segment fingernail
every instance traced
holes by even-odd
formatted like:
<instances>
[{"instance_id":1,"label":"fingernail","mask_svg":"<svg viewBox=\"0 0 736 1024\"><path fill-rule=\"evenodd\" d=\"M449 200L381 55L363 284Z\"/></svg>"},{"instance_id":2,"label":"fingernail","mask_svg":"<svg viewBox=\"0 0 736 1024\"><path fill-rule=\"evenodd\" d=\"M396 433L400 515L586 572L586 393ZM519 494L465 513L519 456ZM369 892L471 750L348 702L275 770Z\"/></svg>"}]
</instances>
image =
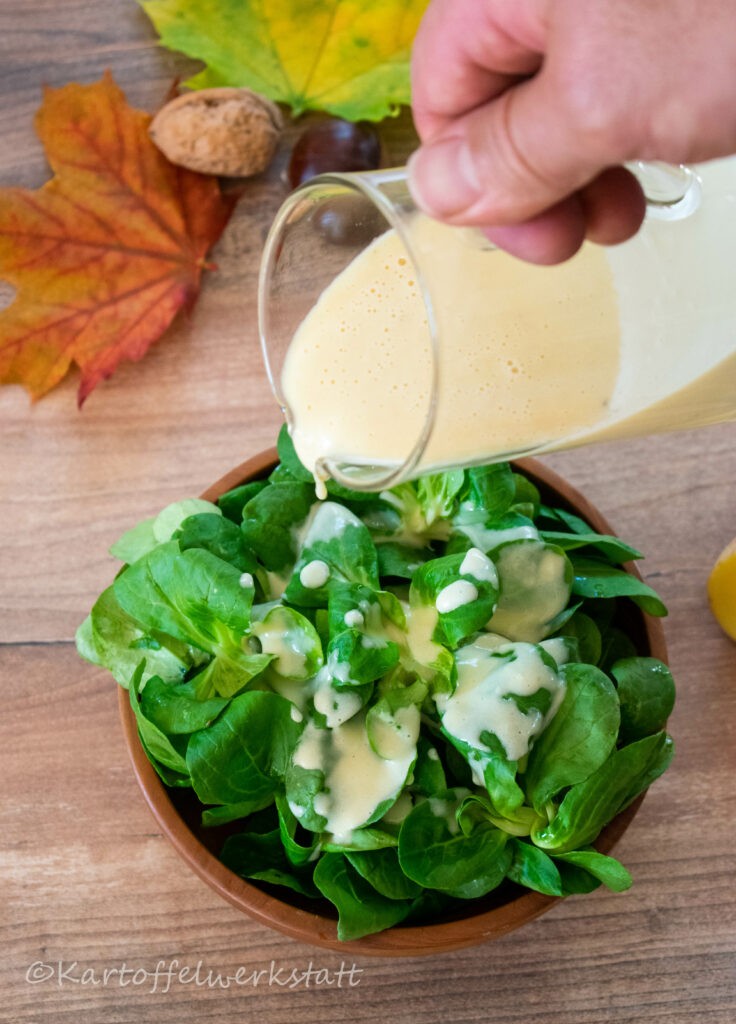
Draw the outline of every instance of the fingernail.
<instances>
[{"instance_id":1,"label":"fingernail","mask_svg":"<svg viewBox=\"0 0 736 1024\"><path fill-rule=\"evenodd\" d=\"M455 215L469 208L480 198L482 191L467 144L462 139L449 139L436 143L424 145L411 156L407 165L410 191L417 205L428 214L443 217Z\"/></svg>"}]
</instances>

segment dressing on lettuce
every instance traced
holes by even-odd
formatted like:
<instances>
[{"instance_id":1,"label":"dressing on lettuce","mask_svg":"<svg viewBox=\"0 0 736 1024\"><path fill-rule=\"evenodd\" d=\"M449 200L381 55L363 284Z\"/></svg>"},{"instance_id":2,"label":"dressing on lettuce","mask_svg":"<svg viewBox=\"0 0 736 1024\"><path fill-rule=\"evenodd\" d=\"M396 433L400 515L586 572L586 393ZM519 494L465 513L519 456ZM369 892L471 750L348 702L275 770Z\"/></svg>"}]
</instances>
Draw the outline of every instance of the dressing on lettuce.
<instances>
[{"instance_id":1,"label":"dressing on lettuce","mask_svg":"<svg viewBox=\"0 0 736 1024\"><path fill-rule=\"evenodd\" d=\"M111 550L125 565L77 632L78 651L128 689L142 745L165 785L192 788L206 825L231 824L221 859L241 876L333 902L339 913L338 935L348 939L405 922L418 922L511 883L556 896L589 891L602 883L619 892L632 882L624 867L591 848L601 829L667 768L673 745L664 728L675 698L668 668L654 658L638 657L620 624L619 607L632 600L654 615L666 614L658 595L619 564L640 554L616 538L601 536L570 512L545 506L533 484L506 464L436 474L371 496L328 483L326 500L319 503L284 429L279 439L280 463L266 480L246 483L212 503L186 498L127 532Z\"/></svg>"}]
</instances>

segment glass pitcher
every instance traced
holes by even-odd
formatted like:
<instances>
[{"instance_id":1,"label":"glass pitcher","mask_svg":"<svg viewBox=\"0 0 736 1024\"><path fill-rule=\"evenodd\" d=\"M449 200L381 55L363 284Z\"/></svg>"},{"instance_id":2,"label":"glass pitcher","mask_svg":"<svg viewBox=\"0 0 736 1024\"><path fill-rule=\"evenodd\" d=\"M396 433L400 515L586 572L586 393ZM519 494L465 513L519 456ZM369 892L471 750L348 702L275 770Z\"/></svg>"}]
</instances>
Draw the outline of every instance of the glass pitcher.
<instances>
[{"instance_id":1,"label":"glass pitcher","mask_svg":"<svg viewBox=\"0 0 736 1024\"><path fill-rule=\"evenodd\" d=\"M556 267L533 267L493 247L478 230L444 226L415 209L403 169L317 176L291 194L279 212L266 241L259 283L259 327L267 372L301 458L319 480L329 476L355 489L380 490L421 474L565 448L590 442L705 425L736 418L736 157L689 168L655 164L633 164L647 197L647 217L637 236L613 248L586 243L573 259Z\"/></svg>"}]
</instances>

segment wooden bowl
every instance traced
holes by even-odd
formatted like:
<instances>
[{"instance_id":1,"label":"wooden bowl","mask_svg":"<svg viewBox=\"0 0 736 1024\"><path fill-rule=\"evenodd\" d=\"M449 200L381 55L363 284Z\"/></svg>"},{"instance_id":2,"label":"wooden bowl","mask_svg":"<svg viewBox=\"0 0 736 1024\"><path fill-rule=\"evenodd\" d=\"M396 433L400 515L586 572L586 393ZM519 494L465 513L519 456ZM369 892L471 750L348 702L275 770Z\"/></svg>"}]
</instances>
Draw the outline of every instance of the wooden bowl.
<instances>
[{"instance_id":1,"label":"wooden bowl","mask_svg":"<svg viewBox=\"0 0 736 1024\"><path fill-rule=\"evenodd\" d=\"M258 922L302 942L347 953L386 956L415 956L441 953L497 939L548 911L561 899L532 892L507 882L485 897L471 901L455 913L421 925L398 926L351 942L339 942L336 930L337 914L330 903L308 900L279 887L244 881L221 863L216 856L227 833L240 830L240 825L203 829L200 823L201 806L191 789L166 789L141 747L127 691L119 689L119 708L126 742L136 777L148 804L161 829L187 864L223 898ZM613 533L602 514L562 478L535 459L519 459L513 464L534 482L546 501L575 512L600 533ZM666 646L660 621L641 612L632 602L626 602L622 624L640 653L666 661ZM203 498L212 501L242 482L267 476L278 460L275 448L255 455L204 491ZM643 801L644 793L602 831L595 845L600 852L609 853L629 826ZM638 576L636 568L629 563L626 570Z\"/></svg>"}]
</instances>

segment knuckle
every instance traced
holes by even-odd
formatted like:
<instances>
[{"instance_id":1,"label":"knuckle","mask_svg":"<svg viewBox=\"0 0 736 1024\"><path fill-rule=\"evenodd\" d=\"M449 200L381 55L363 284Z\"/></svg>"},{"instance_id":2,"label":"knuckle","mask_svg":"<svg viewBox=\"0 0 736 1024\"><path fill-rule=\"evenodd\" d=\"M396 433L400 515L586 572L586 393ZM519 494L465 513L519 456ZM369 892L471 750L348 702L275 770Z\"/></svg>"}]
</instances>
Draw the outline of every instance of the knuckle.
<instances>
[{"instance_id":1,"label":"knuckle","mask_svg":"<svg viewBox=\"0 0 736 1024\"><path fill-rule=\"evenodd\" d=\"M642 129L635 98L630 96L623 83L618 84L589 71L585 75L565 74L558 80L558 101L562 114L581 153L593 161L602 165L628 159L634 156L639 145Z\"/></svg>"}]
</instances>

